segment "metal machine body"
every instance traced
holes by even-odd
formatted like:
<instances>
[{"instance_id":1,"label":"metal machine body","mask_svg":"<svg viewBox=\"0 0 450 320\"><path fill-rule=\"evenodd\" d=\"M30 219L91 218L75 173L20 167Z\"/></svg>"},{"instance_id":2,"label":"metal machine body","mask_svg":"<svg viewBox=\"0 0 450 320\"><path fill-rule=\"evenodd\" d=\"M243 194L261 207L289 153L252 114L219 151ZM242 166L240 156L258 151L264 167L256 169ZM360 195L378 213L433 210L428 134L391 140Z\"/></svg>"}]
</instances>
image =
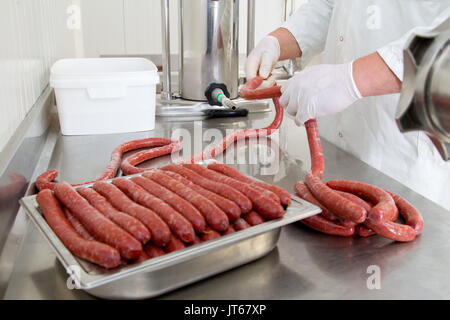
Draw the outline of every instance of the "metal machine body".
<instances>
[{"instance_id":1,"label":"metal machine body","mask_svg":"<svg viewBox=\"0 0 450 320\"><path fill-rule=\"evenodd\" d=\"M182 0L178 1L179 9L179 47L178 68L177 72L172 72L171 65L169 6L169 0L161 0L162 16L162 67L163 71L161 95L157 101L156 116L167 116L180 118L184 116L188 119L192 116L212 115L217 116L242 116L244 110L240 110L239 106L247 108L249 112L265 112L270 110L270 105L265 101L255 101L242 103L242 99L238 99L239 93L239 0ZM248 0L247 52L252 51L254 44L254 22L255 0ZM177 81L173 81L176 75Z\"/></svg>"},{"instance_id":2,"label":"metal machine body","mask_svg":"<svg viewBox=\"0 0 450 320\"><path fill-rule=\"evenodd\" d=\"M179 88L181 98L191 100L204 101L206 89L213 83L225 84L231 99L238 98L239 67L238 54L239 0L181 0L179 9L180 21L180 59Z\"/></svg>"},{"instance_id":3,"label":"metal machine body","mask_svg":"<svg viewBox=\"0 0 450 320\"><path fill-rule=\"evenodd\" d=\"M404 50L404 76L401 95L396 116L399 129L403 132L420 130L426 132L444 160L450 160L450 18L431 33L422 35L416 34L410 38Z\"/></svg>"}]
</instances>

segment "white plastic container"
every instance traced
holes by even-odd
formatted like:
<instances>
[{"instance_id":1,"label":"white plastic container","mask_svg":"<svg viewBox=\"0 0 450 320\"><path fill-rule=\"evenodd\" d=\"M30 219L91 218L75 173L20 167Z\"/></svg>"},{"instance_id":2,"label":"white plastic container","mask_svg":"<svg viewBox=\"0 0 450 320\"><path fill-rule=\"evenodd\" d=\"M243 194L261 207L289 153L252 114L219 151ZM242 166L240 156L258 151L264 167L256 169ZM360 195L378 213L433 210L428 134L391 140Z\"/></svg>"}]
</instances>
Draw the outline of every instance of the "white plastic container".
<instances>
[{"instance_id":1,"label":"white plastic container","mask_svg":"<svg viewBox=\"0 0 450 320\"><path fill-rule=\"evenodd\" d=\"M94 58L90 59L63 59L56 62L51 69L50 86L54 88L55 92L62 135L77 135L100 134L131 132L153 130L155 125L156 86L159 81L156 66L149 60L142 58Z\"/></svg>"}]
</instances>

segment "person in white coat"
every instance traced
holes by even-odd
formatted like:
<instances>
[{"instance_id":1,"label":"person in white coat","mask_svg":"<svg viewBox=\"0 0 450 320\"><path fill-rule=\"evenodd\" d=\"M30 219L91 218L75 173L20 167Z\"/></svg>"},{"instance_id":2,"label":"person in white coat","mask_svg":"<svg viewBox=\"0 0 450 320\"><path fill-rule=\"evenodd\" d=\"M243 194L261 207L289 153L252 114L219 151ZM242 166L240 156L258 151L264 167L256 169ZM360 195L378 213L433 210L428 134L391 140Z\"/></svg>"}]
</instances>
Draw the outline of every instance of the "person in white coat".
<instances>
[{"instance_id":1,"label":"person in white coat","mask_svg":"<svg viewBox=\"0 0 450 320\"><path fill-rule=\"evenodd\" d=\"M248 56L246 64L246 75L248 80L258 74L267 79L277 61L299 57L306 61L321 52L324 63L308 67L298 73L283 85L280 101L288 114L294 117L299 126L309 119L318 118L320 133L322 137L414 190L450 210L450 162L444 162L424 132L400 133L395 122L395 114L403 77L403 48L412 32L424 32L438 26L449 17L450 1L362 0L311 0L296 11L282 26L263 38Z\"/></svg>"}]
</instances>

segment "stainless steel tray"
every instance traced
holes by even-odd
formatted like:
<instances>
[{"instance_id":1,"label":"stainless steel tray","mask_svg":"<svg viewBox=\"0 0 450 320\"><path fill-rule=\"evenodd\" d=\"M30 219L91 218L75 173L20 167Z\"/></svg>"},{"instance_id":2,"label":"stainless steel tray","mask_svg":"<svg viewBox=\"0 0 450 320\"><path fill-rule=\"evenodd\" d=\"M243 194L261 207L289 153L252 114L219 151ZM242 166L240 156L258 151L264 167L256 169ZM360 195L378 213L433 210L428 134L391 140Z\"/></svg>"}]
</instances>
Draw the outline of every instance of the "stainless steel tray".
<instances>
[{"instance_id":1,"label":"stainless steel tray","mask_svg":"<svg viewBox=\"0 0 450 320\"><path fill-rule=\"evenodd\" d=\"M271 251L277 244L282 226L292 223L320 212L319 208L295 196L291 204L282 218L274 220L206 242L199 244L136 264L120 267L110 270L105 269L73 256L48 225L42 215L36 200L36 195L21 198L20 202L27 214L47 240L62 264L71 276L72 281L68 280L78 288L98 297L110 299L140 299L153 297L231 269L262 257Z\"/></svg>"}]
</instances>

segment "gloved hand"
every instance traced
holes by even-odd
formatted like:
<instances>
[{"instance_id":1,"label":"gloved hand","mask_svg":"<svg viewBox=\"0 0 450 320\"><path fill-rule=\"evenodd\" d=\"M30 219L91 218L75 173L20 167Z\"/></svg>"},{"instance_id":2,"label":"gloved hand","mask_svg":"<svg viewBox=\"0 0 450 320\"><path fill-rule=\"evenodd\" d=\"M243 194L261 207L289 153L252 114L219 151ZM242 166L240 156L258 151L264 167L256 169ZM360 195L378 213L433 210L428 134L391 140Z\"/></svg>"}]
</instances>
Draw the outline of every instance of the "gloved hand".
<instances>
[{"instance_id":1,"label":"gloved hand","mask_svg":"<svg viewBox=\"0 0 450 320\"><path fill-rule=\"evenodd\" d=\"M248 81L258 75L266 79L268 78L274 66L278 60L280 56L280 46L278 40L273 36L268 35L263 38L251 52L247 58L246 63L246 75Z\"/></svg>"},{"instance_id":2,"label":"gloved hand","mask_svg":"<svg viewBox=\"0 0 450 320\"><path fill-rule=\"evenodd\" d=\"M331 65L324 64L308 67L287 81L281 88L282 94L280 101L281 106L286 109L287 113L295 118L295 123L299 126L311 119L340 112L362 97L354 81L352 71L353 62L343 64Z\"/></svg>"}]
</instances>

